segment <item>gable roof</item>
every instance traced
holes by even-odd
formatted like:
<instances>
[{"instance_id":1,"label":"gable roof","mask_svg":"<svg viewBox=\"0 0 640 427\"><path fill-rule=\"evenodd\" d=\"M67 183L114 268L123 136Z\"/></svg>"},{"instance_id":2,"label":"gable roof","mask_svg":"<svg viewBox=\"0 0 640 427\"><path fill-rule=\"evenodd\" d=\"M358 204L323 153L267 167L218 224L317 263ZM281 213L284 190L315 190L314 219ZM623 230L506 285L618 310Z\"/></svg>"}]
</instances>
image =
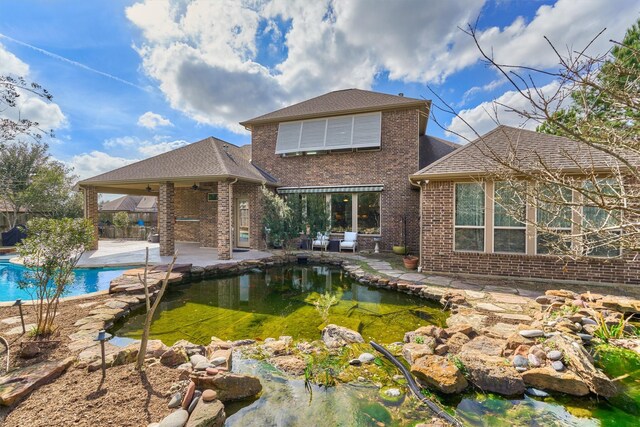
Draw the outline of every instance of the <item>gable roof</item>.
<instances>
[{"instance_id":1,"label":"gable roof","mask_svg":"<svg viewBox=\"0 0 640 427\"><path fill-rule=\"evenodd\" d=\"M275 183L275 179L254 166L246 156L244 150L237 146L213 137L209 137L202 140L156 156L80 181L79 185L105 185L117 183L129 183L190 180L201 181L214 178L236 178L249 181Z\"/></svg>"},{"instance_id":2,"label":"gable roof","mask_svg":"<svg viewBox=\"0 0 640 427\"><path fill-rule=\"evenodd\" d=\"M257 124L298 120L319 117L323 117L393 109L400 107L415 107L427 111L431 101L358 89L346 89L331 92L239 123L247 128Z\"/></svg>"},{"instance_id":3,"label":"gable roof","mask_svg":"<svg viewBox=\"0 0 640 427\"><path fill-rule=\"evenodd\" d=\"M157 198L154 196L140 196L127 195L102 203L99 208L99 211L104 212L115 212L119 211L134 212L157 212Z\"/></svg>"},{"instance_id":4,"label":"gable roof","mask_svg":"<svg viewBox=\"0 0 640 427\"><path fill-rule=\"evenodd\" d=\"M543 165L551 169L578 173L583 169L610 170L617 162L613 157L584 143L559 136L501 125L491 131L434 162L411 176L411 180L430 179L438 179L487 175L500 171L504 166L495 161L496 158L509 159L511 163L517 164L519 169L525 171L539 170ZM635 160L640 165L640 157L634 155Z\"/></svg>"},{"instance_id":5,"label":"gable roof","mask_svg":"<svg viewBox=\"0 0 640 427\"><path fill-rule=\"evenodd\" d=\"M454 143L450 141L436 137L427 135L424 135L419 138L419 170L434 162L455 150L462 147L462 145Z\"/></svg>"}]
</instances>

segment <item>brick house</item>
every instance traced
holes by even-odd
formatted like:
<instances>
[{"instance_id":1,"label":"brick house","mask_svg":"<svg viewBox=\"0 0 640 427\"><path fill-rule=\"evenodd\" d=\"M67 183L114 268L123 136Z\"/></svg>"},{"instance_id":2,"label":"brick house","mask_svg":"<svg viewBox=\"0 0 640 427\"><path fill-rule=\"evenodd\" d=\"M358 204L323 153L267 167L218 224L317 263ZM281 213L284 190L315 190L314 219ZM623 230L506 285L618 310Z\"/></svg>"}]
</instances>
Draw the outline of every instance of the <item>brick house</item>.
<instances>
[{"instance_id":1,"label":"brick house","mask_svg":"<svg viewBox=\"0 0 640 427\"><path fill-rule=\"evenodd\" d=\"M215 138L211 138L81 181L80 186L85 196L85 216L97 223L97 197L99 193L158 195L158 226L161 255L173 254L175 241L199 242L202 246L217 247L220 259L228 259L234 247L260 248L264 246L261 185L266 185L285 195L324 201L331 213L331 232L334 239L340 238L345 231L358 231L359 249L372 249L377 236L380 240L382 251L403 243L403 216L406 216L406 238L409 248L416 254L419 247L419 188L410 183L407 176L455 149L458 145L425 135L430 101L355 89L347 89L330 93L242 122L251 133L251 145L239 147Z\"/></svg>"},{"instance_id":2,"label":"brick house","mask_svg":"<svg viewBox=\"0 0 640 427\"><path fill-rule=\"evenodd\" d=\"M576 260L566 259L551 253L545 243L545 234L536 229L535 221L518 222L506 217L504 211L495 200L494 196L504 184L491 177L500 166L494 159L511 158L519 162L523 171L544 164L550 168L571 174L589 168L601 170L604 178L614 162L605 153L566 138L504 126L500 126L476 140L430 164L411 176L410 180L421 188L420 227L421 239L420 264L423 271L550 279L607 283L639 283L637 253L622 250L616 246L602 248ZM557 224L573 236L581 234L575 229L582 218L588 219L589 215L597 216L599 208L591 206L588 211L581 206L570 211L569 215L578 215L579 220ZM532 202L528 202L521 207L529 219L541 214ZM578 200L576 192L567 196Z\"/></svg>"}]
</instances>

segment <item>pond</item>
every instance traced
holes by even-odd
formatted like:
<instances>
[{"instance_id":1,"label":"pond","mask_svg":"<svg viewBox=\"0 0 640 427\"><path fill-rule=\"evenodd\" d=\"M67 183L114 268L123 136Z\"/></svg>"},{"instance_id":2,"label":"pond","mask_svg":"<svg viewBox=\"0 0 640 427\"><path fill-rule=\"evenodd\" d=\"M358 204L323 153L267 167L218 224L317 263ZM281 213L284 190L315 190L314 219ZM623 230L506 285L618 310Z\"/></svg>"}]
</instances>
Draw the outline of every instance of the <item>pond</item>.
<instances>
[{"instance_id":1,"label":"pond","mask_svg":"<svg viewBox=\"0 0 640 427\"><path fill-rule=\"evenodd\" d=\"M227 340L250 338L259 339L289 335L296 340L318 340L325 321L314 303L327 292L337 298L330 308L327 321L358 330L367 341L371 339L387 344L401 341L405 332L429 324L443 325L446 317L440 306L407 294L362 286L335 267L290 265L241 275L170 287L152 324L151 338L163 340L168 346L181 339L208 345L212 335ZM372 426L411 426L431 419L431 414L412 397L406 396L397 403L381 398L381 391L369 381L357 381L358 368L347 367L338 378L352 377L349 383L336 382L332 387L306 386L304 379L286 376L266 362L235 352L233 371L256 375L261 379L264 391L256 401L231 403L226 406L227 426L304 426L313 425ZM618 380L623 393L609 401L591 396L581 398L559 395L542 398L507 398L473 390L454 396L430 395L466 425L479 426L637 426L640 415L640 358L629 352L603 347L596 352L596 360L611 378L627 375ZM393 376L399 373L385 358L376 358L376 365L366 369L376 371L381 383L408 393L404 380ZM124 343L141 335L143 315L135 312L113 329L116 337ZM365 343L348 349L336 366L364 351L375 352Z\"/></svg>"},{"instance_id":2,"label":"pond","mask_svg":"<svg viewBox=\"0 0 640 427\"><path fill-rule=\"evenodd\" d=\"M64 296L76 296L108 289L111 281L122 274L124 270L123 268L79 268L74 270L74 282L69 286L68 291ZM25 279L28 269L24 266L12 263L8 260L0 259L0 302L7 301L14 301L17 299L29 300L33 298L27 290L20 289L19 285L20 281Z\"/></svg>"},{"instance_id":3,"label":"pond","mask_svg":"<svg viewBox=\"0 0 640 427\"><path fill-rule=\"evenodd\" d=\"M325 323L320 311L314 303L322 296L325 301L327 293L335 298L329 309L327 323L334 323L360 332L366 341L373 339L383 343L402 341L404 333L426 324L443 325L447 315L438 304L395 291L368 288L357 283L337 267L292 265L251 272L238 276L221 278L169 288L155 316L151 329L151 339L159 339L169 346L181 339L186 339L194 343L209 344L212 335L225 340L278 338L283 335L292 336L294 340L317 340ZM141 337L144 315L140 312L128 317L124 323L116 326L115 332L118 337L137 338Z\"/></svg>"}]
</instances>

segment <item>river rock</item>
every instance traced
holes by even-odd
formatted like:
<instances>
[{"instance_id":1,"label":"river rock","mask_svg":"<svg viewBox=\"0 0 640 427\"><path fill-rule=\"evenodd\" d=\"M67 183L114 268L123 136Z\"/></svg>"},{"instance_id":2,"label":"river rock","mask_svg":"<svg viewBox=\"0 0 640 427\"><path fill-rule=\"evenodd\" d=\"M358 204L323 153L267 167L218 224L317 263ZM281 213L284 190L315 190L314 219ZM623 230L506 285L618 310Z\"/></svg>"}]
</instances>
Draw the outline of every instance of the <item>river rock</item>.
<instances>
[{"instance_id":1,"label":"river rock","mask_svg":"<svg viewBox=\"0 0 640 427\"><path fill-rule=\"evenodd\" d=\"M208 375L215 375L219 373L220 372L219 369L211 367L210 367L205 370Z\"/></svg>"},{"instance_id":2,"label":"river rock","mask_svg":"<svg viewBox=\"0 0 640 427\"><path fill-rule=\"evenodd\" d=\"M549 397L549 395L547 392L531 387L527 387L525 391L527 395L535 397L544 398Z\"/></svg>"},{"instance_id":3,"label":"river rock","mask_svg":"<svg viewBox=\"0 0 640 427\"><path fill-rule=\"evenodd\" d=\"M464 376L454 364L446 358L440 356L430 355L418 359L411 367L411 371L421 383L431 388L438 390L443 393L450 394L458 393L464 390L468 385L468 383Z\"/></svg>"},{"instance_id":4,"label":"river rock","mask_svg":"<svg viewBox=\"0 0 640 427\"><path fill-rule=\"evenodd\" d=\"M197 387L201 389L211 389L215 391L222 402L240 400L257 395L263 389L259 379L254 376L230 373L225 372L214 376L209 376L198 374L192 374L190 378L195 382Z\"/></svg>"},{"instance_id":5,"label":"river rock","mask_svg":"<svg viewBox=\"0 0 640 427\"><path fill-rule=\"evenodd\" d=\"M221 427L225 424L226 417L223 404L220 400L215 400L207 402L201 397L190 416L188 421L185 427Z\"/></svg>"},{"instance_id":6,"label":"river rock","mask_svg":"<svg viewBox=\"0 0 640 427\"><path fill-rule=\"evenodd\" d=\"M208 389L207 389L202 392L202 396L201 397L204 402L210 402L217 399L217 394L214 390Z\"/></svg>"},{"instance_id":7,"label":"river rock","mask_svg":"<svg viewBox=\"0 0 640 427\"><path fill-rule=\"evenodd\" d=\"M348 363L353 366L358 366L362 365L362 363L359 359L355 358L356 359L350 359Z\"/></svg>"},{"instance_id":8,"label":"river rock","mask_svg":"<svg viewBox=\"0 0 640 427\"><path fill-rule=\"evenodd\" d=\"M188 356L184 348L175 348L171 347L160 356L160 361L164 366L173 367L183 364L189 360Z\"/></svg>"},{"instance_id":9,"label":"river rock","mask_svg":"<svg viewBox=\"0 0 640 427\"><path fill-rule=\"evenodd\" d=\"M513 366L517 368L519 367L523 368L527 368L529 364L528 359L525 357L520 355L516 355L513 359Z\"/></svg>"},{"instance_id":10,"label":"river rock","mask_svg":"<svg viewBox=\"0 0 640 427\"><path fill-rule=\"evenodd\" d=\"M541 366L542 365L542 361L534 354L532 353L528 355L527 359L530 366L536 368Z\"/></svg>"},{"instance_id":11,"label":"river rock","mask_svg":"<svg viewBox=\"0 0 640 427\"><path fill-rule=\"evenodd\" d=\"M456 332L450 336L446 343L449 348L449 353L453 354L457 354L465 344L469 342L470 338L466 335L460 332Z\"/></svg>"},{"instance_id":12,"label":"river rock","mask_svg":"<svg viewBox=\"0 0 640 427\"><path fill-rule=\"evenodd\" d=\"M188 356L191 356L195 354L204 355L205 353L205 347L201 345L194 344L186 340L180 340L173 344L172 348L177 349L175 348L180 348L184 349Z\"/></svg>"},{"instance_id":13,"label":"river rock","mask_svg":"<svg viewBox=\"0 0 640 427\"><path fill-rule=\"evenodd\" d=\"M194 366L194 370L199 371L204 371L208 368L213 367L215 364L210 363L206 361L200 361Z\"/></svg>"},{"instance_id":14,"label":"river rock","mask_svg":"<svg viewBox=\"0 0 640 427\"><path fill-rule=\"evenodd\" d=\"M183 409L187 409L189 406L192 400L195 393L196 386L194 382L192 380L188 385L183 398L181 405Z\"/></svg>"},{"instance_id":15,"label":"river rock","mask_svg":"<svg viewBox=\"0 0 640 427\"><path fill-rule=\"evenodd\" d=\"M547 353L547 358L552 361L557 361L561 359L562 359L562 352L561 352L557 350L552 350Z\"/></svg>"},{"instance_id":16,"label":"river rock","mask_svg":"<svg viewBox=\"0 0 640 427\"><path fill-rule=\"evenodd\" d=\"M524 393L525 386L520 373L514 367L505 365L503 357L492 357L479 354L461 353L459 357L468 373L467 377L471 383L483 391L496 393L507 396L511 396L520 395Z\"/></svg>"},{"instance_id":17,"label":"river rock","mask_svg":"<svg viewBox=\"0 0 640 427\"><path fill-rule=\"evenodd\" d=\"M159 427L183 427L187 422L189 418L189 414L186 410L182 409L178 409L178 410L172 413L167 416L160 422Z\"/></svg>"},{"instance_id":18,"label":"river rock","mask_svg":"<svg viewBox=\"0 0 640 427\"><path fill-rule=\"evenodd\" d=\"M557 361L553 361L551 365L554 370L559 372L564 370L565 368L564 364L559 360L555 360Z\"/></svg>"},{"instance_id":19,"label":"river rock","mask_svg":"<svg viewBox=\"0 0 640 427\"><path fill-rule=\"evenodd\" d=\"M587 317L583 317L581 321L583 325L596 325L597 327L597 323L596 321L592 319Z\"/></svg>"},{"instance_id":20,"label":"river rock","mask_svg":"<svg viewBox=\"0 0 640 427\"><path fill-rule=\"evenodd\" d=\"M409 364L413 364L416 360L427 355L431 355L434 354L434 349L430 345L424 344L408 343L403 345L402 350L402 354L404 358Z\"/></svg>"},{"instance_id":21,"label":"river rock","mask_svg":"<svg viewBox=\"0 0 640 427\"><path fill-rule=\"evenodd\" d=\"M195 408L201 397L199 394L195 394L187 410L189 413L190 414L192 413ZM197 390L196 393L199 393Z\"/></svg>"},{"instance_id":22,"label":"river rock","mask_svg":"<svg viewBox=\"0 0 640 427\"><path fill-rule=\"evenodd\" d=\"M230 348L228 349L220 349L210 352L210 359L211 363L217 367L223 367L228 370L232 370L232 360L233 352Z\"/></svg>"},{"instance_id":23,"label":"river rock","mask_svg":"<svg viewBox=\"0 0 640 427\"><path fill-rule=\"evenodd\" d=\"M525 330L519 331L520 335L526 338L532 338L543 337L544 335L544 331L539 329L528 329L530 330Z\"/></svg>"},{"instance_id":24,"label":"river rock","mask_svg":"<svg viewBox=\"0 0 640 427\"><path fill-rule=\"evenodd\" d=\"M322 340L328 348L336 348L355 343L364 343L363 337L357 332L344 327L333 324L328 324L322 331Z\"/></svg>"},{"instance_id":25,"label":"river rock","mask_svg":"<svg viewBox=\"0 0 640 427\"><path fill-rule=\"evenodd\" d=\"M182 394L178 392L173 395L170 400L168 404L168 407L172 409L180 406L182 401Z\"/></svg>"},{"instance_id":26,"label":"river rock","mask_svg":"<svg viewBox=\"0 0 640 427\"><path fill-rule=\"evenodd\" d=\"M358 358L360 361L360 362L364 364L373 362L375 360L375 356L373 354L364 352L366 353L364 353L360 354Z\"/></svg>"},{"instance_id":27,"label":"river rock","mask_svg":"<svg viewBox=\"0 0 640 427\"><path fill-rule=\"evenodd\" d=\"M195 354L191 355L189 360L194 368L200 363L208 363L208 361L206 357L202 355L198 354Z\"/></svg>"},{"instance_id":28,"label":"river rock","mask_svg":"<svg viewBox=\"0 0 640 427\"><path fill-rule=\"evenodd\" d=\"M541 389L554 391L577 396L584 396L589 394L589 388L585 382L578 376L574 372L570 371L559 372L549 367L533 368L522 374L522 377L526 385Z\"/></svg>"}]
</instances>

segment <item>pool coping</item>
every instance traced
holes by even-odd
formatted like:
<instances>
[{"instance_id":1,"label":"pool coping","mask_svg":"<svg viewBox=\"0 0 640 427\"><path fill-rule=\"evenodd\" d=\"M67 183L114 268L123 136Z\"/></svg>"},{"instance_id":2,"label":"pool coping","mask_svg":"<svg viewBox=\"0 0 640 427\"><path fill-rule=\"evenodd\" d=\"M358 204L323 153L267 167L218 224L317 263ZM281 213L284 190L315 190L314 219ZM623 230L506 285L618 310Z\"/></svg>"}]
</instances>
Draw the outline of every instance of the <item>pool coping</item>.
<instances>
[{"instance_id":1,"label":"pool coping","mask_svg":"<svg viewBox=\"0 0 640 427\"><path fill-rule=\"evenodd\" d=\"M60 298L58 302L65 302L95 297L108 294L110 290L106 289L105 290L79 295L64 297ZM11 301L0 301L0 307L9 307L15 305L15 300ZM22 304L25 305L30 304L34 304L38 302L38 300L22 300Z\"/></svg>"}]
</instances>

